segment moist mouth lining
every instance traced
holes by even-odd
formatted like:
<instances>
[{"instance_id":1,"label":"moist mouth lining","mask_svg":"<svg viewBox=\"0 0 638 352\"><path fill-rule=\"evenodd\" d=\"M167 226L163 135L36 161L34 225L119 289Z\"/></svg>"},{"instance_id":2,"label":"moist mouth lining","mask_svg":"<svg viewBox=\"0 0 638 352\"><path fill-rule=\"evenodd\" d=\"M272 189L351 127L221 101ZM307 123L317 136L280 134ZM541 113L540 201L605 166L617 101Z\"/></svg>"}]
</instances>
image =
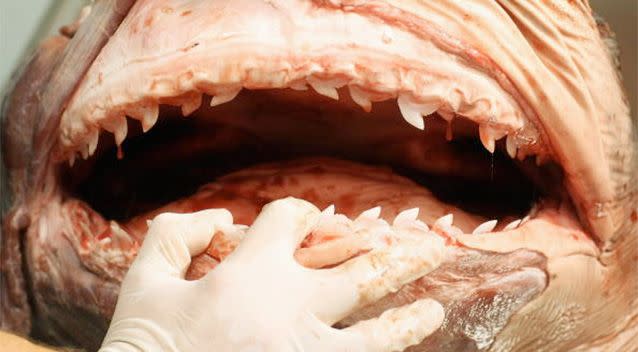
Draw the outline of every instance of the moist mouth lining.
<instances>
[{"instance_id":1,"label":"moist mouth lining","mask_svg":"<svg viewBox=\"0 0 638 352\"><path fill-rule=\"evenodd\" d=\"M504 141L499 141L493 155L486 151L480 142L478 127L475 123L457 115L451 124L435 112L425 118L426 130L422 131L404 122L396 103L388 101L375 103L371 112L365 112L344 93L339 101L308 91L283 90L245 90L230 102L214 107L209 106L207 97L201 107L185 118L179 108L162 104L157 124L145 134L137 120L128 120L128 137L120 147L116 146L110 133L102 131L96 153L86 160L79 160L71 167L64 166L61 174L66 194L84 201L106 218L121 221L157 208L172 201L191 195L201 186L231 172L260 163L316 156L337 158L390 168L394 172L407 177L428 189L440 200L469 212L489 218L521 218L528 214L536 200L543 195L542 186L533 183L528 171L542 175L547 167L530 167L531 160L517 161L506 155Z\"/></svg>"}]
</instances>

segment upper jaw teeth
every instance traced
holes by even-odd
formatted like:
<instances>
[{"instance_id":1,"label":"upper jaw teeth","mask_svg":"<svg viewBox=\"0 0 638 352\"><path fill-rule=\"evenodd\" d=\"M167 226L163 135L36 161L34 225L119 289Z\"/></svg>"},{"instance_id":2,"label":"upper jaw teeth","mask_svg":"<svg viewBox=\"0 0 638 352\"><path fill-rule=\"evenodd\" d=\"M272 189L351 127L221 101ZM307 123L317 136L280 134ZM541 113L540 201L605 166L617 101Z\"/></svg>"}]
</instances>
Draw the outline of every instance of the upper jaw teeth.
<instances>
[{"instance_id":1,"label":"upper jaw teeth","mask_svg":"<svg viewBox=\"0 0 638 352\"><path fill-rule=\"evenodd\" d=\"M241 87L231 87L220 91L211 98L210 105L212 107L226 103L231 101L241 92Z\"/></svg>"},{"instance_id":2,"label":"upper jaw teeth","mask_svg":"<svg viewBox=\"0 0 638 352\"><path fill-rule=\"evenodd\" d=\"M450 124L456 115L470 114L467 116L479 123L479 138L484 146L490 153L494 153L497 141L506 136L505 150L512 158L516 157L521 142L515 133L522 126L512 112L506 118L507 122L501 125L493 122L495 118L487 119L484 114L496 115L495 106L484 98L478 99L474 103L466 101L464 95L457 91L446 99L444 95L432 94L427 97L417 97L412 93L401 92L397 94L390 91L383 92L368 89L342 78L321 78L311 75L304 79L300 79L290 82L290 87L299 90L305 90L309 84L318 94L339 100L337 88L348 87L352 100L366 111L371 111L373 101L385 100L395 96L401 114L405 121L420 130L425 130L424 117L436 112ZM140 121L144 132L148 131L156 124L159 114L159 102L146 100L137 104L130 104L119 113L112 113L111 117L98 120L101 127L114 134L117 146L123 142L127 134L126 115ZM242 85L228 85L207 89L207 94L211 95L210 106L217 106L233 100L242 90ZM201 106L203 93L194 91L168 103L174 105L180 105L184 116L189 115ZM79 148L81 155L92 155L96 149L96 137L91 133L83 148ZM451 127L445 138L452 139Z\"/></svg>"},{"instance_id":3,"label":"upper jaw teeth","mask_svg":"<svg viewBox=\"0 0 638 352\"><path fill-rule=\"evenodd\" d=\"M339 100L339 95L337 89L338 88L345 85L345 83L335 80L329 81L321 80L311 76L308 79L308 84L318 93L327 97L331 98L335 100Z\"/></svg>"},{"instance_id":4,"label":"upper jaw teeth","mask_svg":"<svg viewBox=\"0 0 638 352\"><path fill-rule=\"evenodd\" d=\"M406 95L402 94L397 100L398 105L401 113L406 122L421 130L424 130L424 120L423 116L429 115L435 112L439 107L439 105L435 103L424 104L420 104L412 102Z\"/></svg>"}]
</instances>

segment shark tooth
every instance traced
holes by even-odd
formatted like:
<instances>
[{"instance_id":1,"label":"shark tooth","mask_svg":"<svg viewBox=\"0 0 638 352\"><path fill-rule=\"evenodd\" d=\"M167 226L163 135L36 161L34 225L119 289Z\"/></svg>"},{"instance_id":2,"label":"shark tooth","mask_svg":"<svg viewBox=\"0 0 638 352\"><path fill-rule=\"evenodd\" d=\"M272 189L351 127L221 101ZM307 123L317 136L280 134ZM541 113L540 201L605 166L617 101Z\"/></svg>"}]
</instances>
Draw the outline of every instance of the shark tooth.
<instances>
[{"instance_id":1,"label":"shark tooth","mask_svg":"<svg viewBox=\"0 0 638 352\"><path fill-rule=\"evenodd\" d=\"M398 97L397 101L401 114L406 122L415 127L421 130L424 130L424 119L421 113L417 107L406 99L403 95Z\"/></svg>"},{"instance_id":2,"label":"shark tooth","mask_svg":"<svg viewBox=\"0 0 638 352\"><path fill-rule=\"evenodd\" d=\"M491 129L487 126L483 124L482 123L479 127L479 136L481 141L483 145L489 152L493 154L495 149L495 141L491 133Z\"/></svg>"},{"instance_id":3,"label":"shark tooth","mask_svg":"<svg viewBox=\"0 0 638 352\"><path fill-rule=\"evenodd\" d=\"M322 216L328 217L329 216L333 216L335 213L335 208L334 204L332 204L327 207L321 212Z\"/></svg>"},{"instance_id":4,"label":"shark tooth","mask_svg":"<svg viewBox=\"0 0 638 352\"><path fill-rule=\"evenodd\" d=\"M403 224L415 221L417 218L419 213L419 209L420 208L417 207L413 208L401 211L395 218L393 222L393 226L399 226Z\"/></svg>"},{"instance_id":5,"label":"shark tooth","mask_svg":"<svg viewBox=\"0 0 638 352\"><path fill-rule=\"evenodd\" d=\"M497 220L491 220L483 223L479 225L473 230L472 234L476 235L481 234L487 233L493 231L496 226L498 222Z\"/></svg>"},{"instance_id":6,"label":"shark tooth","mask_svg":"<svg viewBox=\"0 0 638 352\"><path fill-rule=\"evenodd\" d=\"M503 229L503 231L507 231L516 229L521 223L522 221L522 219L517 219L507 224Z\"/></svg>"},{"instance_id":7,"label":"shark tooth","mask_svg":"<svg viewBox=\"0 0 638 352\"><path fill-rule=\"evenodd\" d=\"M192 96L184 101L181 106L182 115L185 117L190 115L200 107L202 103L202 94L198 93Z\"/></svg>"},{"instance_id":8,"label":"shark tooth","mask_svg":"<svg viewBox=\"0 0 638 352\"><path fill-rule=\"evenodd\" d=\"M129 109L130 110L126 113L130 116L140 121L141 123L143 132L147 132L149 130L154 126L158 119L159 113L159 108L158 104L153 102L145 104Z\"/></svg>"},{"instance_id":9,"label":"shark tooth","mask_svg":"<svg viewBox=\"0 0 638 352\"><path fill-rule=\"evenodd\" d=\"M308 88L305 82L303 81L297 81L290 84L290 88L297 91L304 91L308 90Z\"/></svg>"},{"instance_id":10,"label":"shark tooth","mask_svg":"<svg viewBox=\"0 0 638 352\"><path fill-rule=\"evenodd\" d=\"M89 132L88 139L88 149L89 155L93 155L95 152L97 148L99 140L99 131L94 129Z\"/></svg>"},{"instance_id":11,"label":"shark tooth","mask_svg":"<svg viewBox=\"0 0 638 352\"><path fill-rule=\"evenodd\" d=\"M357 104L362 107L365 112L370 112L372 108L372 104L370 98L360 87L352 85L348 86L352 100Z\"/></svg>"},{"instance_id":12,"label":"shark tooth","mask_svg":"<svg viewBox=\"0 0 638 352\"><path fill-rule=\"evenodd\" d=\"M378 219L381 213L381 207L377 206L364 211L357 217L355 221L363 219Z\"/></svg>"},{"instance_id":13,"label":"shark tooth","mask_svg":"<svg viewBox=\"0 0 638 352\"><path fill-rule=\"evenodd\" d=\"M451 227L453 223L453 214L451 213L437 219L433 225L440 228L444 228Z\"/></svg>"},{"instance_id":14,"label":"shark tooth","mask_svg":"<svg viewBox=\"0 0 638 352\"><path fill-rule=\"evenodd\" d=\"M331 85L329 82L325 82L314 78L309 76L308 83L317 93L333 99L335 100L339 100L339 96L335 86Z\"/></svg>"},{"instance_id":15,"label":"shark tooth","mask_svg":"<svg viewBox=\"0 0 638 352\"><path fill-rule=\"evenodd\" d=\"M126 138L126 136L128 131L126 118L122 117L120 122L116 124L116 128L114 132L115 142L117 145L121 145Z\"/></svg>"},{"instance_id":16,"label":"shark tooth","mask_svg":"<svg viewBox=\"0 0 638 352\"><path fill-rule=\"evenodd\" d=\"M210 105L212 107L220 105L228 102L233 100L240 92L241 91L241 87L237 87L235 88L230 88L222 90L218 92L211 98Z\"/></svg>"},{"instance_id":17,"label":"shark tooth","mask_svg":"<svg viewBox=\"0 0 638 352\"><path fill-rule=\"evenodd\" d=\"M513 135L508 135L506 138L506 150L508 155L513 159L516 157L517 151L517 146L516 137Z\"/></svg>"},{"instance_id":18,"label":"shark tooth","mask_svg":"<svg viewBox=\"0 0 638 352\"><path fill-rule=\"evenodd\" d=\"M69 158L68 160L69 166L72 168L73 167L75 163L76 155L75 153L72 153Z\"/></svg>"},{"instance_id":19,"label":"shark tooth","mask_svg":"<svg viewBox=\"0 0 638 352\"><path fill-rule=\"evenodd\" d=\"M120 115L122 116L117 116L107 119L101 121L100 123L103 128L109 132L113 133L115 140L116 145L120 146L125 139L127 134L127 121L124 115Z\"/></svg>"},{"instance_id":20,"label":"shark tooth","mask_svg":"<svg viewBox=\"0 0 638 352\"><path fill-rule=\"evenodd\" d=\"M80 152L81 154L82 159L87 160L90 154L89 153L89 148L88 143L85 148L82 148Z\"/></svg>"}]
</instances>

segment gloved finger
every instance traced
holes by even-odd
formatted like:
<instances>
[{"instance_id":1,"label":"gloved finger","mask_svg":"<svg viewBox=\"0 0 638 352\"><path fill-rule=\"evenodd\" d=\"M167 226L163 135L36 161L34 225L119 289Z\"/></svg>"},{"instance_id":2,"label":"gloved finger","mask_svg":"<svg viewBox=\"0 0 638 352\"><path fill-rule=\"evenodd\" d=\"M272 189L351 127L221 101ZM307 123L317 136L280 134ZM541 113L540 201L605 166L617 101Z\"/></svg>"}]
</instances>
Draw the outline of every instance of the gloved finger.
<instances>
[{"instance_id":1,"label":"gloved finger","mask_svg":"<svg viewBox=\"0 0 638 352\"><path fill-rule=\"evenodd\" d=\"M303 200L290 197L284 199L276 200L264 206L261 212L248 230L245 238L226 260L232 260L246 256L253 257L258 253L263 253L280 256L289 254L292 259L294 251L319 220L320 212L315 206Z\"/></svg>"},{"instance_id":2,"label":"gloved finger","mask_svg":"<svg viewBox=\"0 0 638 352\"><path fill-rule=\"evenodd\" d=\"M312 311L316 316L327 324L331 325L370 303L375 302L389 293L398 291L402 286L425 275L439 266L443 259L445 249L441 239L434 236L423 236L418 238L402 239L397 243L386 247L377 249L348 261L334 268L325 270L318 270L313 272L315 283L317 287L312 305Z\"/></svg>"},{"instance_id":3,"label":"gloved finger","mask_svg":"<svg viewBox=\"0 0 638 352\"><path fill-rule=\"evenodd\" d=\"M401 351L409 347L420 343L440 327L445 317L444 307L438 302L431 299L422 299L405 306L387 310L378 318L362 321L340 331L345 334L344 350L360 350L380 352ZM362 350L361 346L366 346Z\"/></svg>"},{"instance_id":4,"label":"gloved finger","mask_svg":"<svg viewBox=\"0 0 638 352\"><path fill-rule=\"evenodd\" d=\"M144 242L141 247L133 266L155 272L161 272L178 277L183 278L192 256L202 253L209 244L218 228L230 226L233 221L232 214L224 209L210 209L188 214L164 213L157 216L151 222Z\"/></svg>"}]
</instances>

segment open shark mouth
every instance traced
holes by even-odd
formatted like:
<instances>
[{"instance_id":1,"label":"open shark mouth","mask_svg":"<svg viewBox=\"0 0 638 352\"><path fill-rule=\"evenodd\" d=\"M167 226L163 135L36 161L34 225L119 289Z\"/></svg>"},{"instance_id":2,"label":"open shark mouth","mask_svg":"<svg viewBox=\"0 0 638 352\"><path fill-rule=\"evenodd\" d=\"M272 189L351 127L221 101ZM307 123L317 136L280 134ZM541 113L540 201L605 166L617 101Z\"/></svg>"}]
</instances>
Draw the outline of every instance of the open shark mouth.
<instances>
[{"instance_id":1,"label":"open shark mouth","mask_svg":"<svg viewBox=\"0 0 638 352\"><path fill-rule=\"evenodd\" d=\"M412 350L561 350L604 343L636 324L636 315L622 315L636 306L634 269L627 269L631 254L615 254L619 245L630 248L636 237L636 138L608 50L587 6L578 2L560 10L546 4L487 2L466 7L461 4L366 1L141 1L136 2L86 73L51 132L56 142L32 177L19 172L13 156L6 157L15 195L14 211L2 223L18 240L4 243L3 280L3 324L52 342L95 348L106 331L120 283L146 233L146 220L162 212L188 212L211 208L229 208L238 224L250 225L264 204L287 195L305 199L323 209L331 205L350 219L396 220L417 217L446 240L447 258L437 270L339 323L342 327L419 298L432 297L445 304L446 319L441 329ZM311 267L328 267L371 249L373 238L337 238L312 234L298 251L298 260ZM198 279L231 252L238 239L216 237L206 252L194 258L186 278ZM590 41L584 43L564 34L568 24L586 32ZM86 18L73 40L98 20L100 2ZM14 180L31 177L36 186L29 188ZM10 141L4 153L16 154L18 142ZM9 112L6 125L18 124ZM597 75L582 69L586 61ZM13 98L8 112L21 102Z\"/></svg>"}]
</instances>

